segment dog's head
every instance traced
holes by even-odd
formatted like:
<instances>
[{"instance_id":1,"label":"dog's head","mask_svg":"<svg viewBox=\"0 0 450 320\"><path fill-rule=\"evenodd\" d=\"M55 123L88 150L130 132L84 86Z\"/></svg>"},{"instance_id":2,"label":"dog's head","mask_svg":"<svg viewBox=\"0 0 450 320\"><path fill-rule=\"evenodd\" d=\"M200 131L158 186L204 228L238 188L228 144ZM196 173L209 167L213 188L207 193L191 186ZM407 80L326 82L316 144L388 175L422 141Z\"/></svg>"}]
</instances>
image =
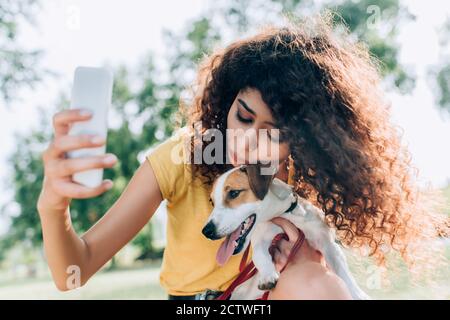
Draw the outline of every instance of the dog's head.
<instances>
[{"instance_id":1,"label":"dog's head","mask_svg":"<svg viewBox=\"0 0 450 320\"><path fill-rule=\"evenodd\" d=\"M276 171L272 166L259 164L249 164L234 168L224 173L215 180L210 197L214 207L210 216L202 231L207 238L215 240L226 237L217 254L217 262L222 265L233 255L238 254L249 245L252 231L255 225L260 222L269 220L285 211L291 204L293 196L291 186L274 177Z\"/></svg>"}]
</instances>

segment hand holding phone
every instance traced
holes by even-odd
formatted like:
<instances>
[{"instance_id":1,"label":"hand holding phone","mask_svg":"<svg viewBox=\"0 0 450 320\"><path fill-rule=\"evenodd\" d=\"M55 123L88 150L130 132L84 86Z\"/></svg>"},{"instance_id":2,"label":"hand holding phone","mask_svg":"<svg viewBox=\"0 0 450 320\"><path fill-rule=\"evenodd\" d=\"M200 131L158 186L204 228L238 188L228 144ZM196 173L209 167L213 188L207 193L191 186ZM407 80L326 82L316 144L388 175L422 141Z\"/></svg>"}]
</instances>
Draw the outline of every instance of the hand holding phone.
<instances>
[{"instance_id":1,"label":"hand holding phone","mask_svg":"<svg viewBox=\"0 0 450 320\"><path fill-rule=\"evenodd\" d=\"M75 70L74 81L71 96L71 100L70 109L85 109L91 112L92 116L89 120L73 123L69 131L69 135L76 135L93 134L98 135L107 139L107 133L108 125L107 120L108 114L108 110L111 104L113 81L113 76L111 71L105 68L83 67L79 67ZM72 177L73 181L88 187L97 187L102 183L103 175L103 168L99 168L76 172ZM75 158L96 156L105 154L106 150L106 144L99 147L78 149L67 152L68 158Z\"/></svg>"}]
</instances>

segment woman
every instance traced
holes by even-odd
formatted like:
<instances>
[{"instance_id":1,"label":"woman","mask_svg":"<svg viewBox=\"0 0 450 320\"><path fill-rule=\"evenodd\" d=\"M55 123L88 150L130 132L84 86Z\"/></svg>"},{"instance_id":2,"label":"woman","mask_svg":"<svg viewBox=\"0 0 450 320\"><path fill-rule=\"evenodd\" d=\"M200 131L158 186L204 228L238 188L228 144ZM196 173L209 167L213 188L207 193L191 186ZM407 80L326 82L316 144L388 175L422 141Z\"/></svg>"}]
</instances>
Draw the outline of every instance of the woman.
<instances>
[{"instance_id":1,"label":"woman","mask_svg":"<svg viewBox=\"0 0 450 320\"><path fill-rule=\"evenodd\" d=\"M63 153L74 149L99 146L106 142L86 136L68 136L67 132L73 122L90 118L72 109L59 112L54 117L55 138L43 155L45 177L38 205L43 231L45 251L55 284L61 291L74 288L68 281L68 266L78 266L81 286L120 249L133 238L149 220L163 199L167 199L168 222L167 239L160 279L170 298L191 298L207 289L224 291L237 275L242 253L231 257L223 267L218 266L214 258L222 241L210 241L202 235L201 230L212 208L209 198L213 179L231 167L246 163L251 159L266 160L280 163L277 177L292 184L299 195L310 200L324 211L328 223L337 230L337 237L344 246L367 249L380 265L384 263L387 249L395 249L411 267L423 259L435 256L432 248L422 245L437 235L436 226L440 217L429 210L411 175L408 155L388 117L388 108L379 90L379 75L366 50L350 42L347 36L339 37L331 32L330 22L307 23L282 28L268 27L253 37L237 41L205 58L200 65L193 102L180 112L188 124L156 148L139 167L121 196L99 221L79 238L71 226L69 205L72 198L87 198L99 195L112 186L112 181L105 181L101 186L91 189L73 183L70 178L73 173L87 169L112 167L116 161L114 155L79 159L66 159ZM269 299L349 299L349 294L342 281L326 268L322 256L305 242L281 274L277 286L269 293ZM226 140L214 158L220 161L175 161L176 156L195 159L198 145L203 153L214 140L207 138L208 129L217 129L225 138L227 130L241 130L258 134L237 136L237 144ZM290 240L279 240L273 255L278 271L284 266L291 249L298 237L297 229L286 220L279 218L273 221L283 228ZM265 153L269 149L277 152Z\"/></svg>"}]
</instances>

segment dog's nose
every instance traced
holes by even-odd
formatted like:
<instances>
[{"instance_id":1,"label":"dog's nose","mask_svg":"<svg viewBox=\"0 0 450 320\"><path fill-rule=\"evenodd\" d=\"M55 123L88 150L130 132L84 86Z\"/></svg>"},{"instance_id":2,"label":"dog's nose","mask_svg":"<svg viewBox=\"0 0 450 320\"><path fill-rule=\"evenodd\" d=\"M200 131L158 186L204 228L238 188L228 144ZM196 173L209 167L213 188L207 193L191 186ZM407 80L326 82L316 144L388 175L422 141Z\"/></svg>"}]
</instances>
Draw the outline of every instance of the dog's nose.
<instances>
[{"instance_id":1,"label":"dog's nose","mask_svg":"<svg viewBox=\"0 0 450 320\"><path fill-rule=\"evenodd\" d=\"M216 228L215 224L211 221L207 223L202 230L202 233L205 234L203 235L209 239L214 240L220 239L217 236L216 232Z\"/></svg>"}]
</instances>

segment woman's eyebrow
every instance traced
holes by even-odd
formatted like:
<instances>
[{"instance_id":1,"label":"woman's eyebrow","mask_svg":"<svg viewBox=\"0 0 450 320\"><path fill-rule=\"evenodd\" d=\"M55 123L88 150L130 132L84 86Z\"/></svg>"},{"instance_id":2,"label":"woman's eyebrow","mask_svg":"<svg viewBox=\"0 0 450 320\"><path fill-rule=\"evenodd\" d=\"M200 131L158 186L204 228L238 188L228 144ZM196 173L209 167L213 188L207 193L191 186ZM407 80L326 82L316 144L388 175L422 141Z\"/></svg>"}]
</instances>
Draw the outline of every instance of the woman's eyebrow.
<instances>
[{"instance_id":1,"label":"woman's eyebrow","mask_svg":"<svg viewBox=\"0 0 450 320\"><path fill-rule=\"evenodd\" d=\"M256 112L249 107L244 101L238 98L239 99L237 99L240 103L246 110L254 115L256 115Z\"/></svg>"},{"instance_id":2,"label":"woman's eyebrow","mask_svg":"<svg viewBox=\"0 0 450 320\"><path fill-rule=\"evenodd\" d=\"M237 99L240 104L249 112L254 115L256 115L256 112L248 106L246 102L239 98ZM266 121L264 122L270 125L275 126L275 124L269 121Z\"/></svg>"}]
</instances>

